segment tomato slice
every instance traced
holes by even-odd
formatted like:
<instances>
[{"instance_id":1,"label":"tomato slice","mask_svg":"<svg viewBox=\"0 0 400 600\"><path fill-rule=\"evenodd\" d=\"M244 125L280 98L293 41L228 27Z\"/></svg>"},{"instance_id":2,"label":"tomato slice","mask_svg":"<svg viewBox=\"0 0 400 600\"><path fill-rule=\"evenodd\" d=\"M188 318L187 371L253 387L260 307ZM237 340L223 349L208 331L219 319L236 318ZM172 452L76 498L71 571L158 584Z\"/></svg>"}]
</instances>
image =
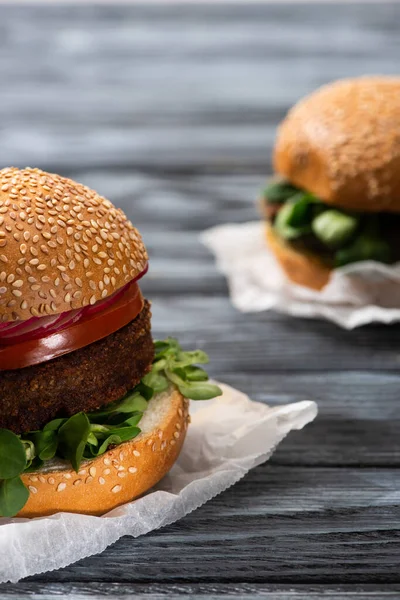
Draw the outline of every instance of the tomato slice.
<instances>
[{"instance_id":1,"label":"tomato slice","mask_svg":"<svg viewBox=\"0 0 400 600\"><path fill-rule=\"evenodd\" d=\"M24 339L8 345L0 346L0 370L10 370L22 368L48 361L79 349L110 335L136 318L143 308L144 300L137 282L133 281L115 300L100 311L89 312L77 322L72 321L70 325L61 330L36 339Z\"/></svg>"}]
</instances>

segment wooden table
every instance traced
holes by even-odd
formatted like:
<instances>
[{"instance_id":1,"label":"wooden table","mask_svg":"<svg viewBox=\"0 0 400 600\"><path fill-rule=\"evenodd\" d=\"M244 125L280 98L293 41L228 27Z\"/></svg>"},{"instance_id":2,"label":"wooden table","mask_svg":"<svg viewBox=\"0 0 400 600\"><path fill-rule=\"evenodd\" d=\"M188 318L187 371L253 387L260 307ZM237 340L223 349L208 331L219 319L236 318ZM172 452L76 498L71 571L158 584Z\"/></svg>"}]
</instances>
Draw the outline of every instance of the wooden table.
<instances>
[{"instance_id":1,"label":"wooden table","mask_svg":"<svg viewBox=\"0 0 400 600\"><path fill-rule=\"evenodd\" d=\"M198 344L210 354L212 375L249 393L257 401L279 404L310 398L318 400L320 413L314 424L289 436L268 463L252 471L245 479L180 522L135 541L125 537L107 551L62 570L33 577L18 584L1 586L0 597L47 599L67 596L75 600L104 597L154 599L186 595L192 598L265 597L279 599L400 597L400 433L400 326L371 326L347 333L326 322L296 320L272 313L240 315L229 303L226 283L198 238L200 231L215 224L256 219L254 200L270 168L269 158L276 125L294 100L330 79L372 72L398 73L400 50L400 5L275 5L147 7L90 6L2 7L0 23L0 164L35 165L62 173L95 187L124 209L143 233L151 255L151 271L142 286L153 303L155 336L176 335L188 348Z\"/></svg>"}]
</instances>

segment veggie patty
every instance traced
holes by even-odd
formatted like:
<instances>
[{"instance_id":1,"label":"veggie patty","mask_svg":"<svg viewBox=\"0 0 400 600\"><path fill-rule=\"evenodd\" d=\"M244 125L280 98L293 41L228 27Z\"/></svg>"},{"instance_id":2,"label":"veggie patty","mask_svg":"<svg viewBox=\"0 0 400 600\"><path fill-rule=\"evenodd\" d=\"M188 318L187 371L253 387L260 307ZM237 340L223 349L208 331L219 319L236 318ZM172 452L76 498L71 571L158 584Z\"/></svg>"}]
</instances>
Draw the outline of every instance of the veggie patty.
<instances>
[{"instance_id":1,"label":"veggie patty","mask_svg":"<svg viewBox=\"0 0 400 600\"><path fill-rule=\"evenodd\" d=\"M59 416L69 416L81 411L89 411L97 409L121 398L140 381L145 374L150 370L154 355L154 349L150 329L150 305L146 299L144 307L137 317L122 329L99 341L69 354L41 364L21 369L0 372L0 428L8 429L18 434L42 428L47 422Z\"/></svg>"}]
</instances>

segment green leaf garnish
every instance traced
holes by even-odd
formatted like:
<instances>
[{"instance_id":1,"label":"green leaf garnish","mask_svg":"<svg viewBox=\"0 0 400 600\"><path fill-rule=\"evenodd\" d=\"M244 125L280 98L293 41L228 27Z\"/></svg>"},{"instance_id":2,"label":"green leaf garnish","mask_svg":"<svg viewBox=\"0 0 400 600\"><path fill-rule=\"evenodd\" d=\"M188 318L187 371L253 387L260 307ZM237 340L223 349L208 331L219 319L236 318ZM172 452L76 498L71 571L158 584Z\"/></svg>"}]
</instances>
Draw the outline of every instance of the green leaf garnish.
<instances>
[{"instance_id":1,"label":"green leaf garnish","mask_svg":"<svg viewBox=\"0 0 400 600\"><path fill-rule=\"evenodd\" d=\"M213 384L206 383L203 381L190 381L183 379L180 373L180 369L173 371L168 371L167 375L170 381L174 383L179 390L181 394L187 398L194 400L207 400L222 395L221 389L217 386Z\"/></svg>"},{"instance_id":2,"label":"green leaf garnish","mask_svg":"<svg viewBox=\"0 0 400 600\"><path fill-rule=\"evenodd\" d=\"M25 505L29 497L29 492L19 476L12 478L0 481L0 514L4 517L11 517L18 513Z\"/></svg>"},{"instance_id":3,"label":"green leaf garnish","mask_svg":"<svg viewBox=\"0 0 400 600\"><path fill-rule=\"evenodd\" d=\"M350 245L339 250L335 254L335 266L338 267L343 266L347 264L365 260L372 260L384 263L391 263L391 252L389 244L384 240L376 236L365 233L360 233Z\"/></svg>"},{"instance_id":4,"label":"green leaf garnish","mask_svg":"<svg viewBox=\"0 0 400 600\"><path fill-rule=\"evenodd\" d=\"M208 379L208 375L205 370L199 367L192 366L188 366L185 370L186 380L196 382L203 381L207 381Z\"/></svg>"},{"instance_id":5,"label":"green leaf garnish","mask_svg":"<svg viewBox=\"0 0 400 600\"><path fill-rule=\"evenodd\" d=\"M61 456L69 461L76 472L78 471L81 463L84 451L90 432L90 421L85 413L80 412L68 419L60 428L58 432L58 450Z\"/></svg>"},{"instance_id":6,"label":"green leaf garnish","mask_svg":"<svg viewBox=\"0 0 400 600\"><path fill-rule=\"evenodd\" d=\"M124 398L118 406L117 412L122 413L129 413L137 411L142 412L147 408L147 402L144 397L139 394L139 392L134 392Z\"/></svg>"},{"instance_id":7,"label":"green leaf garnish","mask_svg":"<svg viewBox=\"0 0 400 600\"><path fill-rule=\"evenodd\" d=\"M268 203L274 204L278 203L283 203L285 202L299 192L300 190L288 182L284 180L280 180L276 181L272 181L264 190L263 194L266 199Z\"/></svg>"},{"instance_id":8,"label":"green leaf garnish","mask_svg":"<svg viewBox=\"0 0 400 600\"><path fill-rule=\"evenodd\" d=\"M392 252L391 247L381 230L382 218L386 213L381 213L377 215L355 214L350 214L338 208L328 206L312 194L303 191L283 181L273 183L265 189L265 194L267 201L272 203L277 202L282 205L272 220L273 227L278 235L285 240L294 244L297 250L319 254L332 265L339 267L355 262L366 260L373 260L384 263L392 263L395 257Z\"/></svg>"},{"instance_id":9,"label":"green leaf garnish","mask_svg":"<svg viewBox=\"0 0 400 600\"><path fill-rule=\"evenodd\" d=\"M312 220L312 230L315 236L323 243L332 248L337 248L345 245L354 236L359 224L359 218L334 209L330 209L323 212Z\"/></svg>"},{"instance_id":10,"label":"green leaf garnish","mask_svg":"<svg viewBox=\"0 0 400 600\"><path fill-rule=\"evenodd\" d=\"M26 451L24 446L19 437L12 432L6 429L0 429L0 479L9 479L17 477L25 469L27 462Z\"/></svg>"},{"instance_id":11,"label":"green leaf garnish","mask_svg":"<svg viewBox=\"0 0 400 600\"><path fill-rule=\"evenodd\" d=\"M57 431L67 420L67 418L59 418L51 421L45 425L43 429L46 430L50 430Z\"/></svg>"},{"instance_id":12,"label":"green leaf garnish","mask_svg":"<svg viewBox=\"0 0 400 600\"><path fill-rule=\"evenodd\" d=\"M92 452L91 456L87 456L85 455L86 458L92 458L96 456L99 456L106 452L110 445L119 445L122 441L120 437L115 434L111 434L105 439L99 447L98 450L91 449L91 453Z\"/></svg>"},{"instance_id":13,"label":"green leaf garnish","mask_svg":"<svg viewBox=\"0 0 400 600\"><path fill-rule=\"evenodd\" d=\"M150 399L157 394L165 391L174 384L185 397L196 400L206 400L222 394L220 388L213 384L207 383L208 375L204 370L196 365L208 363L208 356L201 350L184 352L176 339L168 338L167 340L155 342L155 356L151 371L143 377L141 382L121 399L97 410L89 413L80 412L72 416L54 419L45 425L42 430L28 432L20 437L10 431L0 429L0 515L5 516L12 516L18 513L27 501L29 493L19 476L23 473L37 471L45 462L55 457L67 459L77 472L83 460L90 460L105 453L110 446L114 446L135 438L141 431L138 426Z\"/></svg>"},{"instance_id":14,"label":"green leaf garnish","mask_svg":"<svg viewBox=\"0 0 400 600\"><path fill-rule=\"evenodd\" d=\"M38 456L42 460L48 460L52 459L55 455L57 448L58 443L58 439L56 431L49 429L44 429L41 431L36 431L29 434L26 436L33 443L35 452L34 451L34 455Z\"/></svg>"},{"instance_id":15,"label":"green leaf garnish","mask_svg":"<svg viewBox=\"0 0 400 600\"><path fill-rule=\"evenodd\" d=\"M277 215L274 223L274 227L279 235L286 240L290 240L298 238L311 232L311 224L314 214L313 209L315 204L320 202L311 194L300 192L293 197L282 206Z\"/></svg>"},{"instance_id":16,"label":"green leaf garnish","mask_svg":"<svg viewBox=\"0 0 400 600\"><path fill-rule=\"evenodd\" d=\"M151 388L153 389L155 394L163 392L167 389L169 385L168 380L165 375L161 374L154 370L144 376L142 381Z\"/></svg>"}]
</instances>

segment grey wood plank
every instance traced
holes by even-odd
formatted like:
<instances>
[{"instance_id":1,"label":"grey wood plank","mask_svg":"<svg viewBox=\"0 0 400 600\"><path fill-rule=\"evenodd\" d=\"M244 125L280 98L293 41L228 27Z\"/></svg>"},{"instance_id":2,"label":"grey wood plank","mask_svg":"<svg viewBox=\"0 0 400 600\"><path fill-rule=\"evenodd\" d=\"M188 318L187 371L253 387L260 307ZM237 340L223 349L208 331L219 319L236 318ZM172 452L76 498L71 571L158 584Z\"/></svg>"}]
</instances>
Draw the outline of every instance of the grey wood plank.
<instances>
[{"instance_id":1,"label":"grey wood plank","mask_svg":"<svg viewBox=\"0 0 400 600\"><path fill-rule=\"evenodd\" d=\"M345 331L327 322L315 320L296 319L274 313L238 313L226 298L205 296L188 296L180 295L168 297L147 294L152 303L154 337L162 338L172 334L188 347L196 345L206 350L211 356L210 372L217 377L222 372L246 372L250 379L253 373L284 373L292 371L311 371L316 372L361 370L399 372L400 326L373 325L352 331ZM147 283L144 279L142 288L147 293Z\"/></svg>"},{"instance_id":2,"label":"grey wood plank","mask_svg":"<svg viewBox=\"0 0 400 600\"><path fill-rule=\"evenodd\" d=\"M255 584L163 584L151 583L145 584L101 582L69 583L55 583L43 585L39 591L36 582L23 582L18 584L4 586L2 590L2 599L12 598L17 595L20 600L34 599L39 600L54 600L62 596L72 597L76 600L105 598L112 597L127 600L157 600L167 597L173 600L188 596L194 600L204 599L211 600L218 600L222 598L229 600L240 598L247 600L257 597L266 597L270 600L306 600L313 598L332 600L346 600L357 599L380 600L384 598L398 598L400 591L399 585L386 584L379 586L370 584L333 586L329 585L277 585Z\"/></svg>"},{"instance_id":3,"label":"grey wood plank","mask_svg":"<svg viewBox=\"0 0 400 600\"><path fill-rule=\"evenodd\" d=\"M1 123L0 163L37 164L57 170L84 164L99 168L112 165L195 168L217 169L227 165L245 168L263 167L268 158L277 122L293 102L322 83L340 77L368 72L389 73L397 71L399 5L375 3L366 10L357 5L313 6L312 11L306 6L205 6L200 8L123 6L84 6L2 7L0 30L0 73L3 84L0 96L0 113L8 116Z\"/></svg>"},{"instance_id":4,"label":"grey wood plank","mask_svg":"<svg viewBox=\"0 0 400 600\"><path fill-rule=\"evenodd\" d=\"M56 589L56 582L84 589L95 580L100 590L109 585L118 582L125 585L126 590L141 583L151 586L190 583L194 586L225 583L225 590L243 582L335 583L338 579L356 583L363 581L398 582L399 529L399 469L317 469L280 467L266 463L254 470L234 487L174 525L136 540L126 538L109 548L101 555L84 560L63 570L38 576L29 580L36 590ZM2 586L1 592L9 591L18 595L19 586Z\"/></svg>"},{"instance_id":5,"label":"grey wood plank","mask_svg":"<svg viewBox=\"0 0 400 600\"><path fill-rule=\"evenodd\" d=\"M88 559L59 572L38 576L17 586L1 586L1 597L100 597L158 597L187 595L206 598L266 596L281 598L398 597L399 513L399 454L397 404L400 327L370 327L348 333L327 323L295 320L275 314L241 315L228 304L226 283L196 237L202 229L219 223L257 218L254 201L270 167L270 154L277 122L296 99L329 79L368 72L398 72L400 4L366 6L346 4L331 6L134 6L2 7L0 23L0 106L0 163L33 164L64 173L95 187L124 209L143 233L151 254L151 270L142 287L153 302L155 336L177 335L186 346L198 345L211 353L210 373L248 392L259 401L278 403L313 397L319 400L320 416L310 427L287 438L269 463L258 468L236 486L176 525L138 540L124 539L100 556ZM382 582L373 588L359 582ZM353 585L335 587L338 581Z\"/></svg>"},{"instance_id":6,"label":"grey wood plank","mask_svg":"<svg viewBox=\"0 0 400 600\"><path fill-rule=\"evenodd\" d=\"M318 469L279 467L266 464L255 469L233 488L214 499L176 524L135 540L124 538L101 555L88 558L65 569L33 578L38 582L86 582L95 581L130 583L194 582L231 584L244 582L287 583L386 582L399 583L398 562L400 547L398 470Z\"/></svg>"},{"instance_id":7,"label":"grey wood plank","mask_svg":"<svg viewBox=\"0 0 400 600\"><path fill-rule=\"evenodd\" d=\"M299 432L292 432L281 444L271 459L272 464L314 466L395 467L400 467L399 416L399 391L400 381L397 374L377 374L364 372L318 373L281 373L255 374L226 372L219 375L221 380L239 389L243 389L255 400L273 405L309 399L317 400L319 413L315 421Z\"/></svg>"}]
</instances>

